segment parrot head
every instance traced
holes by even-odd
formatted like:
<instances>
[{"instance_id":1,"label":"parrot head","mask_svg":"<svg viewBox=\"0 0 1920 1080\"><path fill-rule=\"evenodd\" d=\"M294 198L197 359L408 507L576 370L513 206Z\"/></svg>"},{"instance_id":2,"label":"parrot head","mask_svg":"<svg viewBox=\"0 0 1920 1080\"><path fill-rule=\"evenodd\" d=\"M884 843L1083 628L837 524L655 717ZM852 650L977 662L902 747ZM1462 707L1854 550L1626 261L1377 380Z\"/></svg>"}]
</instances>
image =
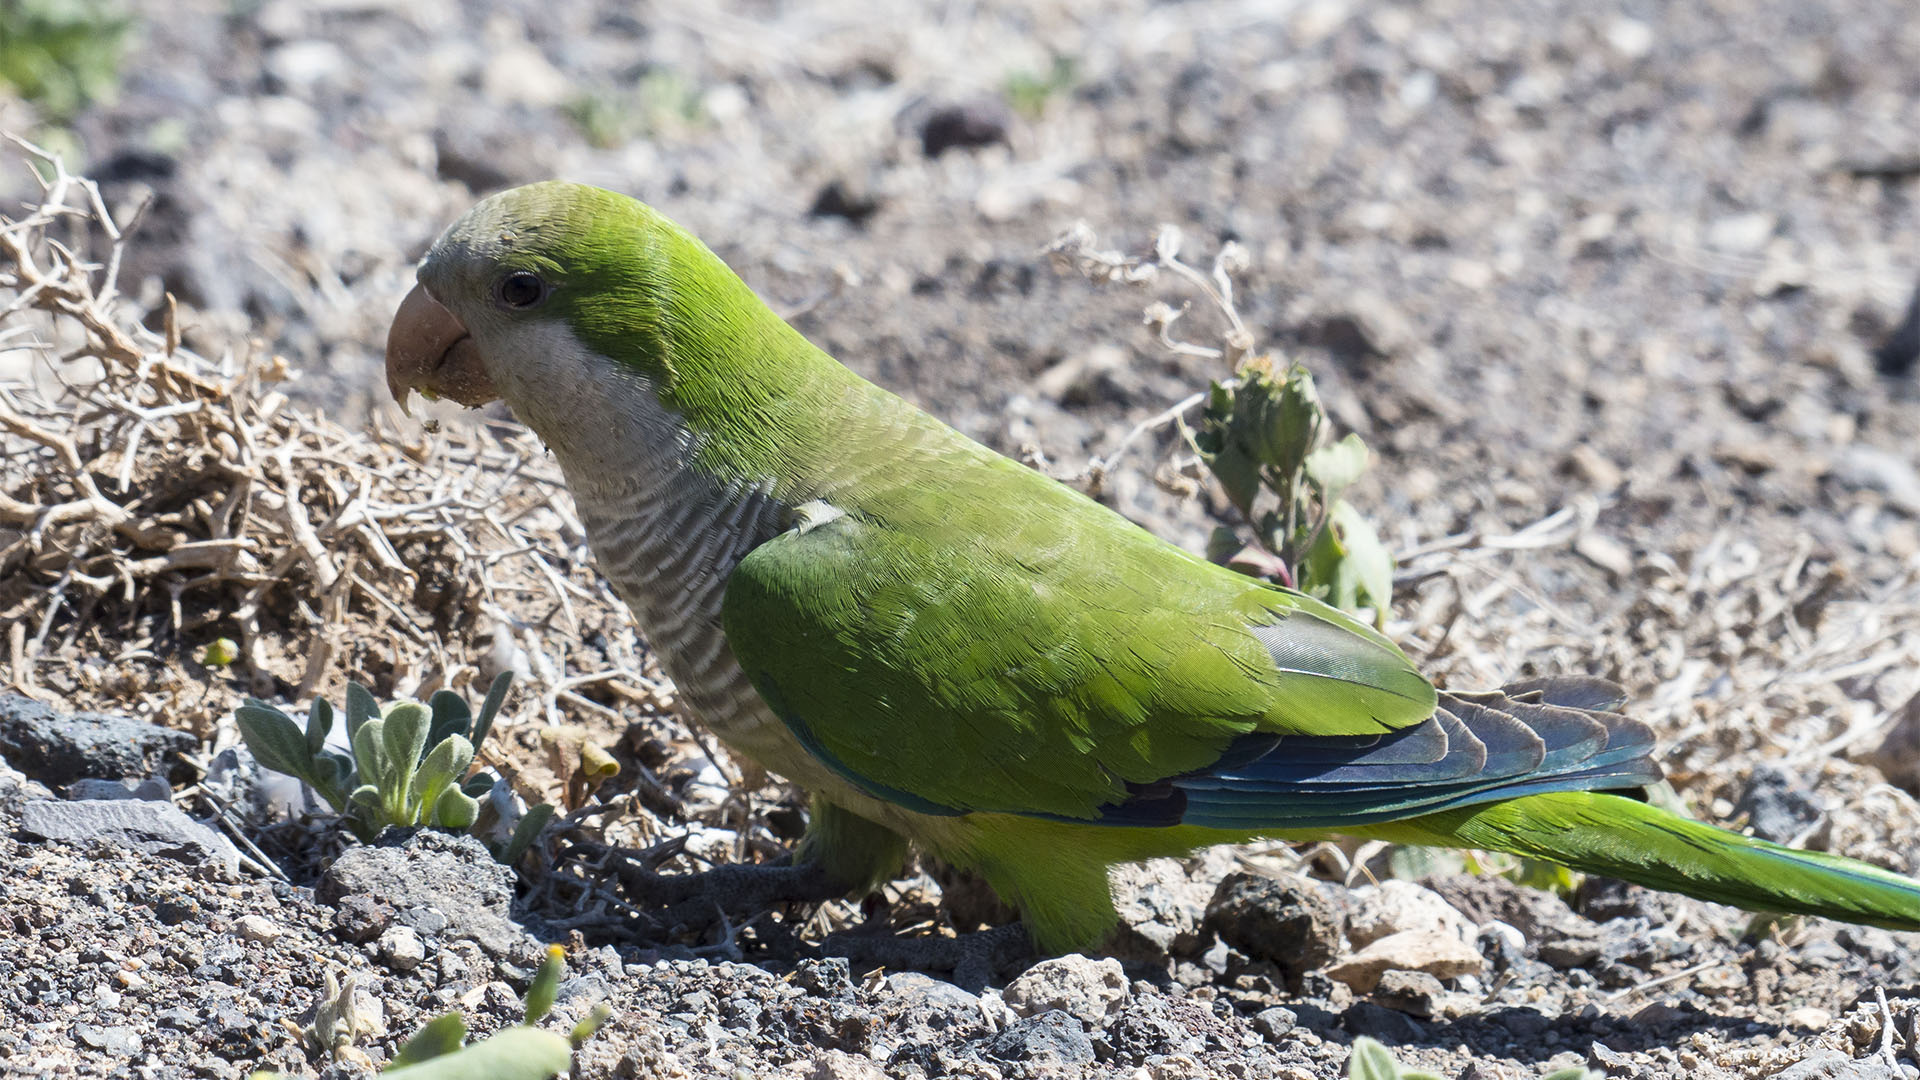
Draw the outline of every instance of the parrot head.
<instances>
[{"instance_id":1,"label":"parrot head","mask_svg":"<svg viewBox=\"0 0 1920 1080\"><path fill-rule=\"evenodd\" d=\"M419 265L416 284L397 310L387 341L386 370L389 391L405 411L412 391L474 407L503 397L516 405L528 387L589 384L616 362L603 351L580 346L582 332L594 323L617 318L622 328L619 363L644 375L657 366L658 336L647 333L657 293L671 280L671 252L682 233L642 202L586 185L549 181L516 188L479 202L442 234Z\"/></svg>"}]
</instances>

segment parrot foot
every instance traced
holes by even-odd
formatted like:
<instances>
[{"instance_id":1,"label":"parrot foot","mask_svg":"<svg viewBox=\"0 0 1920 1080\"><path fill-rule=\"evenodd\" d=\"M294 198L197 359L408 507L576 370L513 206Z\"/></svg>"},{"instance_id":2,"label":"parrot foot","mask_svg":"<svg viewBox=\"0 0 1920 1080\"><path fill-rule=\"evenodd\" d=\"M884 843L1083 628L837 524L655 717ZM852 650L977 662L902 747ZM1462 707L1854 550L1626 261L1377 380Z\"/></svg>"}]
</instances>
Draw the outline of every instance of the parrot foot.
<instances>
[{"instance_id":1,"label":"parrot foot","mask_svg":"<svg viewBox=\"0 0 1920 1080\"><path fill-rule=\"evenodd\" d=\"M702 929L716 925L738 926L778 906L791 903L814 903L843 896L848 888L814 863L731 864L691 873L663 873L654 868L680 852L673 841L641 853L620 852L610 865L629 899L665 933L681 928Z\"/></svg>"},{"instance_id":2,"label":"parrot foot","mask_svg":"<svg viewBox=\"0 0 1920 1080\"><path fill-rule=\"evenodd\" d=\"M904 936L870 930L864 927L831 934L820 945L824 955L845 957L857 968L887 967L893 969L951 973L953 983L974 994L1035 953L1025 924L1015 922L988 929L952 936Z\"/></svg>"}]
</instances>

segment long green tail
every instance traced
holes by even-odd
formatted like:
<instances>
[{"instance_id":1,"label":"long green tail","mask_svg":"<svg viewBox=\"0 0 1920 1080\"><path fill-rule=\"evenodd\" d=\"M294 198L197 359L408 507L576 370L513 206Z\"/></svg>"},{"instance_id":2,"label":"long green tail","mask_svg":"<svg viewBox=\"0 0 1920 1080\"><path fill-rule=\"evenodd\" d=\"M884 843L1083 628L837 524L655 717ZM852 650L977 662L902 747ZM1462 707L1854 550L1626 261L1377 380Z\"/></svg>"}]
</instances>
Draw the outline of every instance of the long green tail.
<instances>
[{"instance_id":1,"label":"long green tail","mask_svg":"<svg viewBox=\"0 0 1920 1080\"><path fill-rule=\"evenodd\" d=\"M1793 849L1696 822L1629 798L1602 793L1572 792L1536 794L1355 830L1398 842L1497 850L1558 863L1578 870L1752 910L1814 915L1897 930L1920 930L1920 882L1853 859Z\"/></svg>"}]
</instances>

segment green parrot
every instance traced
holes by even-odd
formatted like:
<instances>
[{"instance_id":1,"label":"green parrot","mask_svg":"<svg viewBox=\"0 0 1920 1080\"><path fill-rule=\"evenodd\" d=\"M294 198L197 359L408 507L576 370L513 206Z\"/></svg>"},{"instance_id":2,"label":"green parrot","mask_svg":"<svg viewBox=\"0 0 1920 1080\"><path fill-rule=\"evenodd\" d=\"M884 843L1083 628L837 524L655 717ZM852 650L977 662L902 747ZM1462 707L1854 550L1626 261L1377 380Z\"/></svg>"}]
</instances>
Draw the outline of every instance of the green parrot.
<instances>
[{"instance_id":1,"label":"green parrot","mask_svg":"<svg viewBox=\"0 0 1920 1080\"><path fill-rule=\"evenodd\" d=\"M781 320L703 243L642 202L594 187L545 181L486 198L432 246L389 334L386 378L403 407L413 389L473 406L501 398L557 455L601 570L633 613L693 715L735 751L808 790L812 815L795 859L851 893L897 874L910 845L984 877L1046 953L1096 948L1117 922L1108 875L1113 865L1259 837L1310 839L1334 834L1507 852L1750 909L1811 914L1899 929L1920 929L1920 884L1858 861L1786 848L1678 817L1636 797L1660 778L1649 728L1616 712L1620 691L1596 679L1547 679L1486 693L1438 692L1387 637L1324 603L1210 563L1157 538L1083 495L983 447L838 363Z\"/></svg>"}]
</instances>

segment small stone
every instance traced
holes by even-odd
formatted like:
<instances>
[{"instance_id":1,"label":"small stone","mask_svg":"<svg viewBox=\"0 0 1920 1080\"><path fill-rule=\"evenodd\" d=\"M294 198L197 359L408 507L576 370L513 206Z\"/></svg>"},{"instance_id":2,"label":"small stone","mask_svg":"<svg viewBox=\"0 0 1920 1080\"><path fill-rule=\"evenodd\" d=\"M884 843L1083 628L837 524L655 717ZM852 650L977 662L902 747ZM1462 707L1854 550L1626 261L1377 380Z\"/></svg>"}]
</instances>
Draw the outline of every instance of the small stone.
<instances>
[{"instance_id":1,"label":"small stone","mask_svg":"<svg viewBox=\"0 0 1920 1080\"><path fill-rule=\"evenodd\" d=\"M552 107L563 103L575 93L567 76L550 62L539 49L525 42L511 42L495 48L483 70L481 89L486 98L503 105L522 105L534 108Z\"/></svg>"},{"instance_id":2,"label":"small stone","mask_svg":"<svg viewBox=\"0 0 1920 1080\"><path fill-rule=\"evenodd\" d=\"M1916 694L1899 707L1893 724L1877 747L1866 758L1867 763L1879 769L1889 781L1911 792L1920 791L1920 694Z\"/></svg>"},{"instance_id":3,"label":"small stone","mask_svg":"<svg viewBox=\"0 0 1920 1080\"><path fill-rule=\"evenodd\" d=\"M194 920L200 913L199 905L190 898L184 903L173 901L161 901L154 906L155 916L163 926L178 926Z\"/></svg>"},{"instance_id":4,"label":"small stone","mask_svg":"<svg viewBox=\"0 0 1920 1080\"><path fill-rule=\"evenodd\" d=\"M1525 960L1526 938L1517 928L1498 920L1490 920L1480 926L1476 944L1483 954L1489 958L1497 970L1505 970Z\"/></svg>"},{"instance_id":5,"label":"small stone","mask_svg":"<svg viewBox=\"0 0 1920 1080\"><path fill-rule=\"evenodd\" d=\"M1060 1070L1091 1064L1095 1059L1094 1047L1081 1022L1063 1011L1053 1010L1020 1020L1010 1025L987 1044L987 1054L1005 1061L1027 1062L1036 1071L1049 1069Z\"/></svg>"},{"instance_id":6,"label":"small stone","mask_svg":"<svg viewBox=\"0 0 1920 1080\"><path fill-rule=\"evenodd\" d=\"M821 959L804 959L798 962L792 976L793 983L811 995L824 998L850 997L853 992L849 961L843 957L830 957Z\"/></svg>"},{"instance_id":7,"label":"small stone","mask_svg":"<svg viewBox=\"0 0 1920 1080\"><path fill-rule=\"evenodd\" d=\"M77 1022L72 1029L76 1038L87 1046L123 1060L129 1059L138 1054L142 1047L142 1041L132 1028L124 1025L97 1025Z\"/></svg>"},{"instance_id":8,"label":"small stone","mask_svg":"<svg viewBox=\"0 0 1920 1080\"><path fill-rule=\"evenodd\" d=\"M335 922L345 937L357 944L374 940L392 923L411 926L418 931L447 940L470 938L495 959L538 955L538 946L509 918L515 879L513 871L497 862L475 837L422 829L409 833L392 829L372 845L351 846L326 868L314 890L317 901L338 906Z\"/></svg>"},{"instance_id":9,"label":"small stone","mask_svg":"<svg viewBox=\"0 0 1920 1080\"><path fill-rule=\"evenodd\" d=\"M1635 60L1643 58L1651 52L1655 43L1654 31L1648 24L1639 20L1622 16L1614 19L1608 24L1605 35L1609 45L1624 58Z\"/></svg>"},{"instance_id":10,"label":"small stone","mask_svg":"<svg viewBox=\"0 0 1920 1080\"><path fill-rule=\"evenodd\" d=\"M1351 986L1356 993L1370 993L1387 970L1426 972L1440 979L1480 972L1486 962L1476 948L1449 934L1427 931L1406 931L1380 939L1327 969L1327 976Z\"/></svg>"},{"instance_id":11,"label":"small stone","mask_svg":"<svg viewBox=\"0 0 1920 1080\"><path fill-rule=\"evenodd\" d=\"M1600 957L1601 943L1596 936L1559 938L1542 942L1538 949L1538 959L1554 968L1563 969L1590 966Z\"/></svg>"},{"instance_id":12,"label":"small stone","mask_svg":"<svg viewBox=\"0 0 1920 1080\"><path fill-rule=\"evenodd\" d=\"M65 789L66 799L77 801L86 800L125 800L170 801L171 789L164 779L152 778L139 782L123 779L113 780L87 777L76 780Z\"/></svg>"},{"instance_id":13,"label":"small stone","mask_svg":"<svg viewBox=\"0 0 1920 1080\"><path fill-rule=\"evenodd\" d=\"M856 225L863 225L881 206L881 199L870 191L836 178L819 189L809 210L809 215L815 217L840 217Z\"/></svg>"},{"instance_id":14,"label":"small stone","mask_svg":"<svg viewBox=\"0 0 1920 1080\"><path fill-rule=\"evenodd\" d=\"M920 128L923 153L927 158L937 158L950 149L975 149L1008 141L1013 116L1004 103L996 99L980 98L971 101L938 106L927 115Z\"/></svg>"},{"instance_id":15,"label":"small stone","mask_svg":"<svg viewBox=\"0 0 1920 1080\"><path fill-rule=\"evenodd\" d=\"M1344 310L1328 314L1307 329L1310 341L1349 361L1363 361L1375 358L1401 355L1411 352L1421 340L1406 317L1383 294L1364 289L1345 294Z\"/></svg>"},{"instance_id":16,"label":"small stone","mask_svg":"<svg viewBox=\"0 0 1920 1080\"><path fill-rule=\"evenodd\" d=\"M1856 1059L1836 1050L1821 1048L1812 1051L1809 1055L1793 1065L1772 1074L1771 1080L1885 1080L1894 1075L1883 1060L1876 1058Z\"/></svg>"},{"instance_id":17,"label":"small stone","mask_svg":"<svg viewBox=\"0 0 1920 1080\"><path fill-rule=\"evenodd\" d=\"M1492 1018L1514 1036L1525 1039L1537 1036L1553 1025L1553 1020L1534 1008L1509 1008L1490 1015Z\"/></svg>"},{"instance_id":18,"label":"small stone","mask_svg":"<svg viewBox=\"0 0 1920 1080\"><path fill-rule=\"evenodd\" d=\"M1253 1019L1253 1027L1270 1041L1277 1041L1297 1027L1299 1022L1298 1016L1293 1010L1282 1007L1273 1007L1260 1011Z\"/></svg>"},{"instance_id":19,"label":"small stone","mask_svg":"<svg viewBox=\"0 0 1920 1080\"><path fill-rule=\"evenodd\" d=\"M1390 970L1383 973L1371 996L1372 1000L1386 1007L1423 1019L1430 1018L1440 1011L1441 1004L1447 995L1446 989L1436 977L1424 972Z\"/></svg>"},{"instance_id":20,"label":"small stone","mask_svg":"<svg viewBox=\"0 0 1920 1080\"><path fill-rule=\"evenodd\" d=\"M916 1000L930 1008L944 1010L962 1009L977 1012L981 1007L981 998L945 980L914 971L903 971L888 975L885 983L887 993L905 999Z\"/></svg>"},{"instance_id":21,"label":"small stone","mask_svg":"<svg viewBox=\"0 0 1920 1080\"><path fill-rule=\"evenodd\" d=\"M190 817L172 803L137 800L89 800L83 801L35 800L22 807L20 831L41 839L82 842L98 839L122 846L195 864L216 863L229 878L237 872L239 855L230 840Z\"/></svg>"},{"instance_id":22,"label":"small stone","mask_svg":"<svg viewBox=\"0 0 1920 1080\"><path fill-rule=\"evenodd\" d=\"M1130 984L1120 962L1111 958L1095 961L1078 953L1041 961L1009 983L1003 992L1005 1002L1020 1017L1031 1017L1050 1010L1061 1010L1088 1024L1100 1026L1124 1008L1131 993Z\"/></svg>"},{"instance_id":23,"label":"small stone","mask_svg":"<svg viewBox=\"0 0 1920 1080\"><path fill-rule=\"evenodd\" d=\"M1802 1006L1787 1013L1782 1019L1785 1027L1815 1031L1824 1031L1832 1022L1833 1017L1830 1011L1815 1006Z\"/></svg>"},{"instance_id":24,"label":"small stone","mask_svg":"<svg viewBox=\"0 0 1920 1080\"><path fill-rule=\"evenodd\" d=\"M1776 765L1763 763L1755 766L1749 775L1744 789L1735 804L1735 813L1746 817L1753 834L1761 839L1783 844L1792 842L1804 831L1820 820L1825 811L1823 802L1801 774Z\"/></svg>"},{"instance_id":25,"label":"small stone","mask_svg":"<svg viewBox=\"0 0 1920 1080\"><path fill-rule=\"evenodd\" d=\"M1297 973L1319 969L1339 953L1342 939L1342 918L1319 884L1297 874L1271 877L1241 872L1229 875L1220 882L1207 911L1207 922L1229 946L1252 958L1270 960L1286 971Z\"/></svg>"},{"instance_id":26,"label":"small stone","mask_svg":"<svg viewBox=\"0 0 1920 1080\"><path fill-rule=\"evenodd\" d=\"M341 898L333 914L333 922L336 929L345 940L358 944L373 940L389 926L394 914L392 907L368 894L353 894Z\"/></svg>"},{"instance_id":27,"label":"small stone","mask_svg":"<svg viewBox=\"0 0 1920 1080\"><path fill-rule=\"evenodd\" d=\"M1347 921L1347 935L1354 948L1360 948L1393 934L1416 930L1450 934L1465 942L1472 942L1478 937L1478 928L1435 892L1413 882L1399 879L1389 879L1377 885L1362 886L1353 890L1355 906Z\"/></svg>"},{"instance_id":28,"label":"small stone","mask_svg":"<svg viewBox=\"0 0 1920 1080\"><path fill-rule=\"evenodd\" d=\"M1352 1034L1368 1036L1389 1044L1396 1044L1417 1041L1425 1037L1425 1028L1403 1013L1369 1002L1357 1002L1342 1013L1342 1026Z\"/></svg>"},{"instance_id":29,"label":"small stone","mask_svg":"<svg viewBox=\"0 0 1920 1080\"><path fill-rule=\"evenodd\" d=\"M113 714L95 713L62 714L37 701L18 695L0 694L0 757L28 777L56 788L84 777L113 779L179 771L178 756L192 753L198 742L189 732L160 727Z\"/></svg>"},{"instance_id":30,"label":"small stone","mask_svg":"<svg viewBox=\"0 0 1920 1080\"><path fill-rule=\"evenodd\" d=\"M1885 375L1903 375L1913 370L1916 362L1920 362L1920 286L1916 286L1900 322L1874 351L1876 370Z\"/></svg>"},{"instance_id":31,"label":"small stone","mask_svg":"<svg viewBox=\"0 0 1920 1080\"><path fill-rule=\"evenodd\" d=\"M391 969L402 972L411 971L418 967L425 958L425 947L420 935L409 926L391 926L381 933L376 946L379 957Z\"/></svg>"},{"instance_id":32,"label":"small stone","mask_svg":"<svg viewBox=\"0 0 1920 1080\"><path fill-rule=\"evenodd\" d=\"M807 1080L887 1080L884 1072L871 1061L839 1050L828 1050L813 1059L810 1069L804 1074Z\"/></svg>"},{"instance_id":33,"label":"small stone","mask_svg":"<svg viewBox=\"0 0 1920 1080\"><path fill-rule=\"evenodd\" d=\"M1616 464L1597 450L1586 444L1579 444L1569 451L1566 460L1566 469L1583 478L1595 490L1605 492L1616 490L1624 481L1624 473Z\"/></svg>"},{"instance_id":34,"label":"small stone","mask_svg":"<svg viewBox=\"0 0 1920 1080\"><path fill-rule=\"evenodd\" d=\"M1517 929L1527 941L1538 942L1577 937L1592 937L1598 932L1593 924L1577 915L1563 900L1549 892L1520 886L1503 878L1460 874L1433 878L1426 883L1456 909L1482 925L1495 919Z\"/></svg>"},{"instance_id":35,"label":"small stone","mask_svg":"<svg viewBox=\"0 0 1920 1080\"><path fill-rule=\"evenodd\" d=\"M1878 492L1890 507L1909 515L1920 516L1920 474L1902 454L1861 444L1854 444L1843 449L1834 462L1832 476L1843 486L1857 490L1872 490Z\"/></svg>"},{"instance_id":36,"label":"small stone","mask_svg":"<svg viewBox=\"0 0 1920 1080\"><path fill-rule=\"evenodd\" d=\"M236 920L233 927L234 933L242 939L259 943L269 943L281 937L284 932L282 928L262 915L256 914L248 914Z\"/></svg>"},{"instance_id":37,"label":"small stone","mask_svg":"<svg viewBox=\"0 0 1920 1080\"><path fill-rule=\"evenodd\" d=\"M1201 948L1205 918L1217 883L1237 868L1237 863L1227 848L1211 848L1188 861L1166 858L1119 866L1114 869L1112 886L1121 924L1113 943L1124 962L1137 958L1150 961L1173 955L1190 956Z\"/></svg>"},{"instance_id":38,"label":"small stone","mask_svg":"<svg viewBox=\"0 0 1920 1080\"><path fill-rule=\"evenodd\" d=\"M315 87L335 78L348 68L349 61L344 51L332 41L312 39L285 43L267 54L264 65L268 75L287 89L302 93L311 93Z\"/></svg>"},{"instance_id":39,"label":"small stone","mask_svg":"<svg viewBox=\"0 0 1920 1080\"><path fill-rule=\"evenodd\" d=\"M1574 552L1605 573L1616 582L1624 580L1631 575L1634 565L1632 554L1623 544L1604 534L1596 531L1586 531L1576 538L1573 545Z\"/></svg>"},{"instance_id":40,"label":"small stone","mask_svg":"<svg viewBox=\"0 0 1920 1080\"><path fill-rule=\"evenodd\" d=\"M1587 876L1575 891L1574 902L1579 911L1594 922L1603 924L1618 919L1640 919L1651 925L1664 925L1673 921L1683 902L1677 895L1658 891L1611 878Z\"/></svg>"},{"instance_id":41,"label":"small stone","mask_svg":"<svg viewBox=\"0 0 1920 1080\"><path fill-rule=\"evenodd\" d=\"M1628 1055L1615 1051L1601 1043L1596 1041L1590 1045L1587 1063L1591 1068L1610 1072L1617 1071L1629 1071L1632 1067L1632 1060Z\"/></svg>"},{"instance_id":42,"label":"small stone","mask_svg":"<svg viewBox=\"0 0 1920 1080\"><path fill-rule=\"evenodd\" d=\"M1730 254L1748 254L1757 252L1772 237L1777 224L1774 216L1763 211L1725 217L1714 222L1707 230L1707 243L1711 247Z\"/></svg>"}]
</instances>

